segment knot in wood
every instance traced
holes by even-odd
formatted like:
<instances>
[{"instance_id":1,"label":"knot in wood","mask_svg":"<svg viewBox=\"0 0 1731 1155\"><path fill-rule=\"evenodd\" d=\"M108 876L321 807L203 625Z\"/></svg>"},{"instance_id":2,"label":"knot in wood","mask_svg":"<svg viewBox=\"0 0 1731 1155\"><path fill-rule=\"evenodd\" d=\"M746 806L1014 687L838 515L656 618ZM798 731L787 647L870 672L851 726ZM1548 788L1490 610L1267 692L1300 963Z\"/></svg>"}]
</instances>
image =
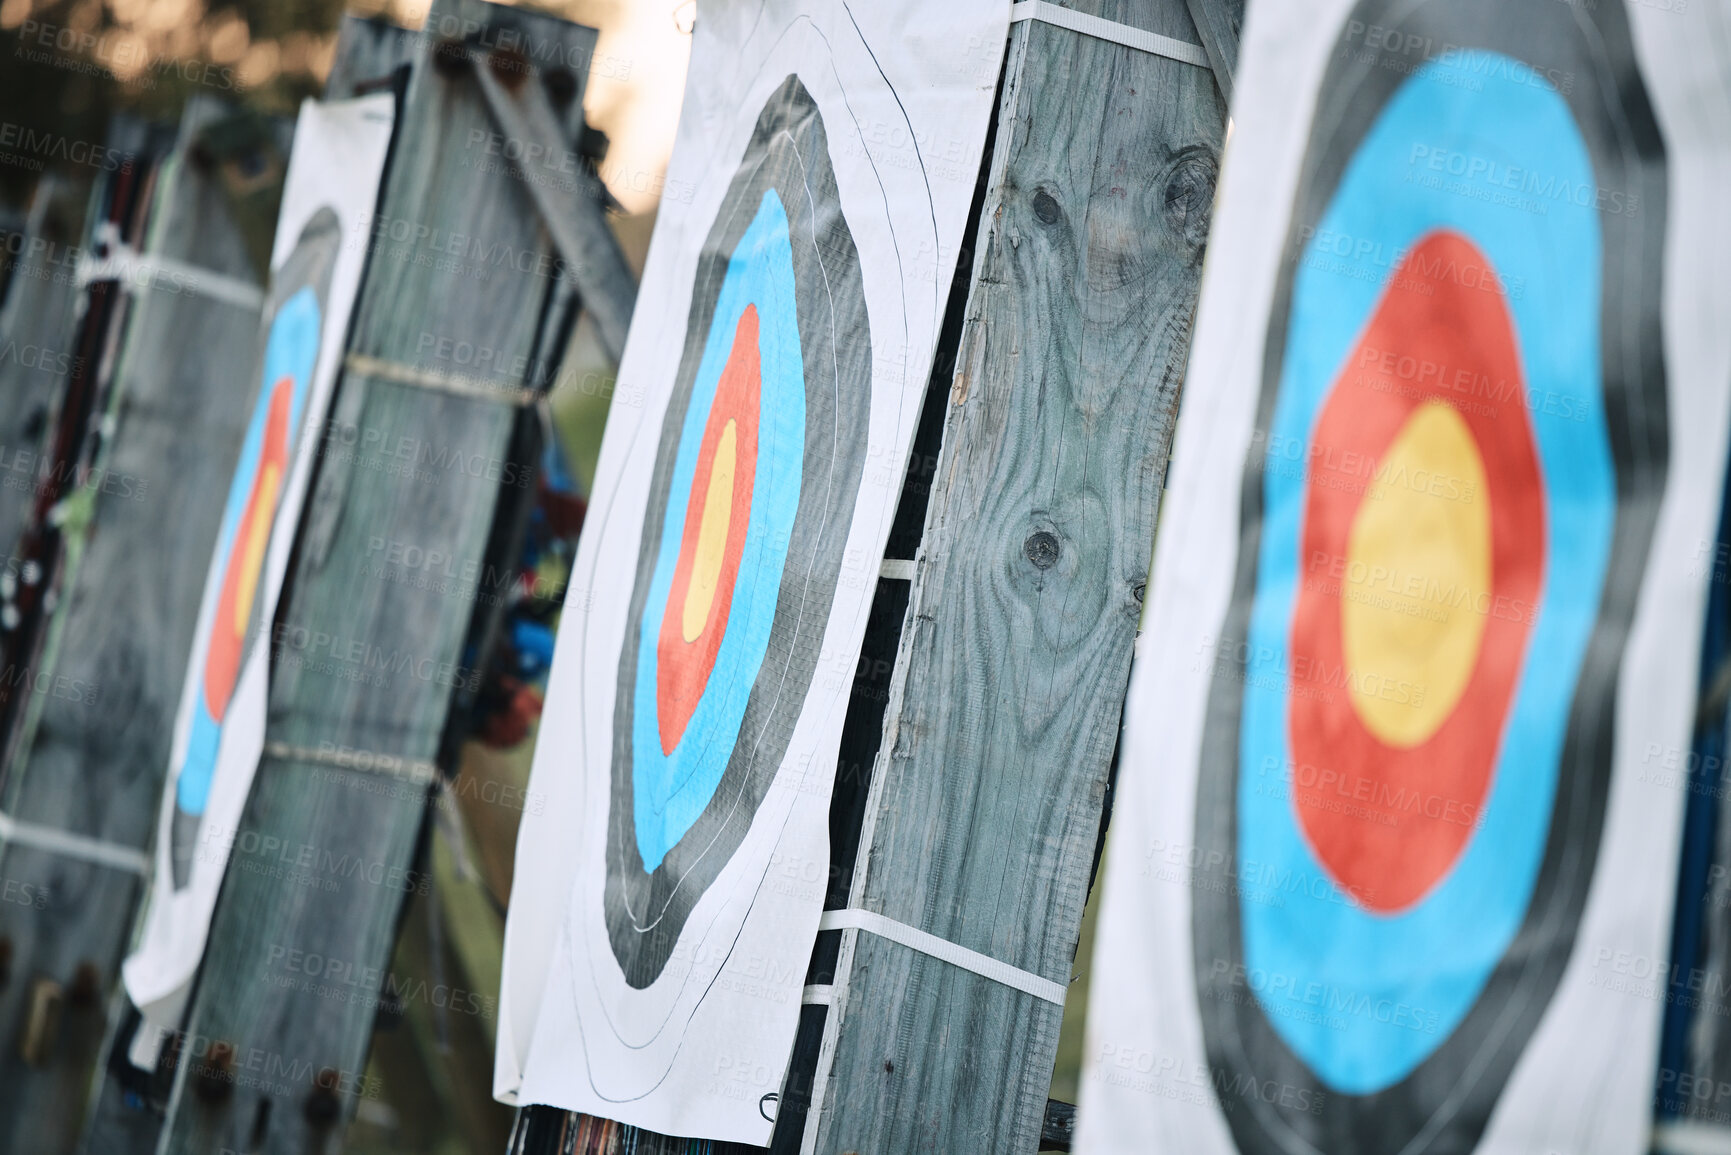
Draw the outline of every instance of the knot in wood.
<instances>
[{"instance_id":1,"label":"knot in wood","mask_svg":"<svg viewBox=\"0 0 1731 1155\"><path fill-rule=\"evenodd\" d=\"M1172 228L1182 234L1190 245L1199 246L1205 242L1208 232L1217 174L1217 164L1212 154L1201 148L1188 148L1181 153L1168 171L1162 198L1164 211L1168 217Z\"/></svg>"},{"instance_id":2,"label":"knot in wood","mask_svg":"<svg viewBox=\"0 0 1731 1155\"><path fill-rule=\"evenodd\" d=\"M1039 190L1033 198L1033 210L1037 219L1044 224L1048 225L1057 223L1062 218L1062 213L1057 201L1047 191Z\"/></svg>"},{"instance_id":3,"label":"knot in wood","mask_svg":"<svg viewBox=\"0 0 1731 1155\"><path fill-rule=\"evenodd\" d=\"M1055 535L1043 530L1035 533L1026 539L1023 551L1028 560L1041 570L1050 569L1059 559L1061 548L1059 541Z\"/></svg>"}]
</instances>

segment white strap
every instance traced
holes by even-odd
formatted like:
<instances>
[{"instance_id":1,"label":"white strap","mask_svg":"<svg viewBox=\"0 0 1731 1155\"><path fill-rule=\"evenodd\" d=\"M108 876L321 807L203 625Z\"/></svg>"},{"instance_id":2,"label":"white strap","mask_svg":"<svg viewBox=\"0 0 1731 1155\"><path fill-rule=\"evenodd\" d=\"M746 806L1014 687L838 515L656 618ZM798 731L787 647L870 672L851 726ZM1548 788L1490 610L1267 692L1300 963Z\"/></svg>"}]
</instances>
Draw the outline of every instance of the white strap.
<instances>
[{"instance_id":1,"label":"white strap","mask_svg":"<svg viewBox=\"0 0 1731 1155\"><path fill-rule=\"evenodd\" d=\"M1097 39L1104 40L1200 67L1211 68L1210 62L1202 46L1061 7L1045 0L1018 0L1011 8L1010 23L1035 20L1061 27Z\"/></svg>"},{"instance_id":2,"label":"white strap","mask_svg":"<svg viewBox=\"0 0 1731 1155\"><path fill-rule=\"evenodd\" d=\"M819 930L862 930L1060 1006L1064 1005L1066 989L1060 984L876 913L858 908L824 911L819 924Z\"/></svg>"},{"instance_id":3,"label":"white strap","mask_svg":"<svg viewBox=\"0 0 1731 1155\"><path fill-rule=\"evenodd\" d=\"M916 576L916 562L908 559L893 559L885 558L880 565L880 577L885 579L910 581Z\"/></svg>"},{"instance_id":4,"label":"white strap","mask_svg":"<svg viewBox=\"0 0 1731 1155\"><path fill-rule=\"evenodd\" d=\"M0 842L14 843L61 856L130 872L142 876L148 876L151 869L149 858L138 849L34 823L20 821L0 811Z\"/></svg>"},{"instance_id":5,"label":"white strap","mask_svg":"<svg viewBox=\"0 0 1731 1155\"><path fill-rule=\"evenodd\" d=\"M109 280L118 281L126 289L161 288L172 293L190 293L229 304L242 309L256 311L262 308L265 298L262 290L251 282L161 255L141 254L124 246L116 246L106 258L95 260L87 256L81 257L76 268L76 282L80 288L94 281Z\"/></svg>"},{"instance_id":6,"label":"white strap","mask_svg":"<svg viewBox=\"0 0 1731 1155\"><path fill-rule=\"evenodd\" d=\"M534 404L540 397L536 391L515 384L434 372L358 353L349 353L344 362L349 371L371 378L400 385L427 389L461 396L524 406Z\"/></svg>"},{"instance_id":7,"label":"white strap","mask_svg":"<svg viewBox=\"0 0 1731 1155\"><path fill-rule=\"evenodd\" d=\"M1655 1123L1651 1145L1654 1155L1731 1155L1731 1129L1719 1125L1682 1120Z\"/></svg>"}]
</instances>

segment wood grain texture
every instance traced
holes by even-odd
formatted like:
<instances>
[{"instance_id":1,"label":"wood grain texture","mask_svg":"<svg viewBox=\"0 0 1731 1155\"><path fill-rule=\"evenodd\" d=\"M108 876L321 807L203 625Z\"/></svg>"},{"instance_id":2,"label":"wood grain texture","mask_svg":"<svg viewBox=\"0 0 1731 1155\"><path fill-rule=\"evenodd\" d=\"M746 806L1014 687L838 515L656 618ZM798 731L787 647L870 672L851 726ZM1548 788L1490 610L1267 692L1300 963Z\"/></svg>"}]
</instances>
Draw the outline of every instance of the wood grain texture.
<instances>
[{"instance_id":1,"label":"wood grain texture","mask_svg":"<svg viewBox=\"0 0 1731 1155\"><path fill-rule=\"evenodd\" d=\"M90 528L72 539L48 645L29 671L33 729L8 766L5 808L15 819L148 852L169 755L173 724L208 562L255 386L235 366L251 364L258 330L258 311L177 290L171 282L157 281L132 293L119 348L104 464L82 496ZM104 1013L132 927L140 890L135 874L16 844L0 846L0 876L46 896L40 907L0 903L0 936L10 943L14 979L0 993L0 1132L0 1150L54 1152L74 1149L105 1026ZM188 104L177 145L156 185L147 251L253 283L259 282L216 169L189 162L194 137L229 114L223 105L205 99ZM43 1065L26 1064L14 1044L26 1015L31 981L48 978L72 993Z\"/></svg>"},{"instance_id":2,"label":"wood grain texture","mask_svg":"<svg viewBox=\"0 0 1731 1155\"><path fill-rule=\"evenodd\" d=\"M531 483L533 463L507 458L519 412L514 404L412 386L350 369L339 383L320 467L301 525L276 630L267 740L295 748L345 747L427 762L439 755L454 689L477 675L463 649L475 608L486 547L503 487ZM266 1155L334 1150L359 1098L383 1093L364 1073L375 1005L366 998L333 998L294 969L289 951L307 952L362 976L362 995L387 972L405 897L431 885L417 855L427 813L424 787L383 776L267 756L259 769L219 904L176 1078L162 1150L169 1155L231 1148ZM476 376L450 359L450 341L493 351L491 383L515 389L556 352L537 347L556 282L554 249L531 199L510 169L486 164L473 135L494 130L463 47L422 36L417 47L373 253L352 329L350 351L435 376ZM588 60L595 31L518 9L457 0L434 5L428 26L470 28L470 44L516 44L532 61L541 52ZM455 560L456 575L421 573L392 559L392 544ZM563 130L574 144L582 84L562 103ZM212 1063L219 1041L232 1048L232 1062ZM542 83L532 70L517 82Z\"/></svg>"},{"instance_id":3,"label":"wood grain texture","mask_svg":"<svg viewBox=\"0 0 1731 1155\"><path fill-rule=\"evenodd\" d=\"M1227 105L1231 103L1234 75L1237 67L1238 47L1245 10L1245 0L1187 0L1187 6L1214 71L1219 88Z\"/></svg>"},{"instance_id":4,"label":"wood grain texture","mask_svg":"<svg viewBox=\"0 0 1731 1155\"><path fill-rule=\"evenodd\" d=\"M985 212L946 429L849 902L1062 984L1068 982L1119 722L1190 331L1225 119L1211 72L1032 21L1013 29ZM821 1152L1015 1153L1037 1149L1062 1009L868 934L844 932L804 1149ZM1191 42L1198 36L1181 0L1104 0L1078 9Z\"/></svg>"},{"instance_id":5,"label":"wood grain texture","mask_svg":"<svg viewBox=\"0 0 1731 1155\"><path fill-rule=\"evenodd\" d=\"M575 164L569 182L548 183L545 172L525 172L522 186L531 195L564 261L564 273L580 292L606 355L616 364L621 359L636 297L637 285L619 243L605 217L605 194L598 176L587 164ZM509 84L510 74L480 67L475 73L499 129L521 155L559 156L570 152L565 127L559 124L543 86ZM517 164L520 174L527 165Z\"/></svg>"}]
</instances>

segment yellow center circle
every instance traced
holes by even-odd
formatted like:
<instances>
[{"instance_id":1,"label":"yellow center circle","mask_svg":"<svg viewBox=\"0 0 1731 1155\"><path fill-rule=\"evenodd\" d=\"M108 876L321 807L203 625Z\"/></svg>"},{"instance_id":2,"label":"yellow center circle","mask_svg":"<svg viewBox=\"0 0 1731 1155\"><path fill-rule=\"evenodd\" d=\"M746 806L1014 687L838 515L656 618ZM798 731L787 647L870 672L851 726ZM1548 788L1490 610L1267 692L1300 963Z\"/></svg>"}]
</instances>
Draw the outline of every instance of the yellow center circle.
<instances>
[{"instance_id":1,"label":"yellow center circle","mask_svg":"<svg viewBox=\"0 0 1731 1155\"><path fill-rule=\"evenodd\" d=\"M1483 462L1475 439L1462 417L1449 405L1432 399L1415 408L1378 464L1351 526L1341 599L1342 643L1352 707L1371 734L1390 747L1411 748L1428 740L1452 713L1471 678L1483 636L1491 588L1491 524Z\"/></svg>"},{"instance_id":2,"label":"yellow center circle","mask_svg":"<svg viewBox=\"0 0 1731 1155\"><path fill-rule=\"evenodd\" d=\"M736 462L737 431L736 422L730 418L726 423L717 442L704 501L692 569L682 609L681 627L683 640L690 644L700 636L708 620L724 559L733 503L733 485Z\"/></svg>"},{"instance_id":3,"label":"yellow center circle","mask_svg":"<svg viewBox=\"0 0 1731 1155\"><path fill-rule=\"evenodd\" d=\"M247 538L241 544L240 579L234 604L232 628L237 638L245 636L266 548L273 522L281 471L275 463L269 463L264 468L257 486L256 505L252 511Z\"/></svg>"}]
</instances>

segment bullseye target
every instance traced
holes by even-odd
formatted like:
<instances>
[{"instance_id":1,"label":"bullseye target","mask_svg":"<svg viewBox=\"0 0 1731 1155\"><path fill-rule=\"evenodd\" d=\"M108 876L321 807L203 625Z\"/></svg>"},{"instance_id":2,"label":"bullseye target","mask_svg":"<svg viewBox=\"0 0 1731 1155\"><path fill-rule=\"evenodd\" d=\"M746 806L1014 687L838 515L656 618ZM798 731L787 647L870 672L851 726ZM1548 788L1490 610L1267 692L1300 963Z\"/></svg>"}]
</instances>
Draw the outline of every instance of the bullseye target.
<instances>
[{"instance_id":1,"label":"bullseye target","mask_svg":"<svg viewBox=\"0 0 1731 1155\"><path fill-rule=\"evenodd\" d=\"M1497 0L1365 0L1348 17L1323 80L1271 309L1256 432L1243 476L1243 528L1228 622L1231 673L1212 682L1195 828L1201 860L1231 863L1232 885L1198 886L1192 911L1198 1008L1217 1085L1301 1087L1312 1109L1294 1112L1249 1096L1224 1113L1241 1152L1472 1150L1569 957L1597 851L1610 773L1613 694L1666 469L1666 391L1657 326L1665 202L1663 151L1620 5L1508 5Z\"/></svg>"},{"instance_id":2,"label":"bullseye target","mask_svg":"<svg viewBox=\"0 0 1731 1155\"><path fill-rule=\"evenodd\" d=\"M176 772L172 859L176 888L187 886L197 832L210 793L225 717L241 670L264 624L257 610L257 598L274 521L305 414L321 340L325 301L341 235L335 214L325 208L313 216L277 277L276 305L267 324L259 395L247 428L219 530L217 560L206 599L216 596L196 659L203 659L198 689L193 703L184 757Z\"/></svg>"},{"instance_id":3,"label":"bullseye target","mask_svg":"<svg viewBox=\"0 0 1731 1155\"><path fill-rule=\"evenodd\" d=\"M766 104L699 257L684 349L660 436L617 684L604 913L613 952L632 987L645 988L661 974L693 906L739 847L780 765L817 663L862 477L872 390L869 329L857 249L840 208L822 117L803 85L791 75Z\"/></svg>"}]
</instances>

